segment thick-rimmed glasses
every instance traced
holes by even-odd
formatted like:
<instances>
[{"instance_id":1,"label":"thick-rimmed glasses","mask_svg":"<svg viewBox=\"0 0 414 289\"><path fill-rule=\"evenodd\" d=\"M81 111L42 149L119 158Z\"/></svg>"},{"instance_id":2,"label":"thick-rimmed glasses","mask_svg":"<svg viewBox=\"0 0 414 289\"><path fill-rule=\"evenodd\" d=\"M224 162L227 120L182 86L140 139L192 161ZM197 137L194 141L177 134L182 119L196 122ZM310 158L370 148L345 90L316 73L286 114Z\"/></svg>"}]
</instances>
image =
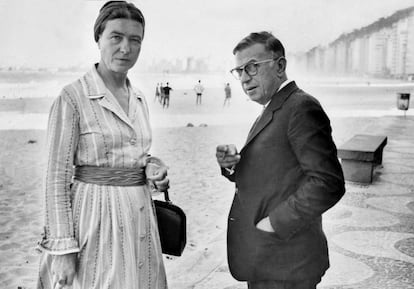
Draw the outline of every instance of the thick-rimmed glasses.
<instances>
[{"instance_id":1,"label":"thick-rimmed glasses","mask_svg":"<svg viewBox=\"0 0 414 289\"><path fill-rule=\"evenodd\" d=\"M246 64L232 69L230 72L236 79L240 80L242 76L243 70L247 75L252 76L256 75L258 72L258 68L261 64L279 60L281 57L278 58L273 58L259 61L251 62L250 62Z\"/></svg>"}]
</instances>

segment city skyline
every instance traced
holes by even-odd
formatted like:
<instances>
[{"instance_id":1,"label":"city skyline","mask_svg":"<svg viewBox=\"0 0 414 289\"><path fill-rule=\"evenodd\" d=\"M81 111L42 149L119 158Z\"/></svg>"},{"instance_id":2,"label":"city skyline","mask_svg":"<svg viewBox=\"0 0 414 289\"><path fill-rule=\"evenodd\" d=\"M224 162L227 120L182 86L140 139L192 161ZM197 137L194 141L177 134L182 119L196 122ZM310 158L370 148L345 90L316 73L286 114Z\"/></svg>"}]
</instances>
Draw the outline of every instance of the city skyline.
<instances>
[{"instance_id":1,"label":"city skyline","mask_svg":"<svg viewBox=\"0 0 414 289\"><path fill-rule=\"evenodd\" d=\"M271 1L259 0L253 3L245 0L212 1L192 0L163 1L137 0L133 2L142 9L147 21L146 33L141 55L138 64L146 64L163 59L170 61L177 59L185 60L190 57L207 60L211 66L221 65L227 68L231 66L233 59L231 53L233 47L239 40L250 32L264 30L271 31L282 40L288 52L303 52L319 45L325 45L343 34L371 23L382 17L386 17L401 9L414 5L414 0L401 0L383 3L371 0L362 1L317 0L313 1L293 0L287 4L280 1ZM0 31L4 37L0 49L0 66L53 67L87 66L99 60L99 52L92 38L93 25L99 9L105 1L67 0L56 1L50 0L38 0L35 4L28 0L15 1L0 0Z\"/></svg>"},{"instance_id":2,"label":"city skyline","mask_svg":"<svg viewBox=\"0 0 414 289\"><path fill-rule=\"evenodd\" d=\"M325 47L319 46L312 49L301 57L302 63L306 70L321 74L334 73L345 75L368 75L380 77L406 78L412 81L414 74L414 6L400 10L388 17L379 19L378 21L347 34L343 34L334 41Z\"/></svg>"}]
</instances>

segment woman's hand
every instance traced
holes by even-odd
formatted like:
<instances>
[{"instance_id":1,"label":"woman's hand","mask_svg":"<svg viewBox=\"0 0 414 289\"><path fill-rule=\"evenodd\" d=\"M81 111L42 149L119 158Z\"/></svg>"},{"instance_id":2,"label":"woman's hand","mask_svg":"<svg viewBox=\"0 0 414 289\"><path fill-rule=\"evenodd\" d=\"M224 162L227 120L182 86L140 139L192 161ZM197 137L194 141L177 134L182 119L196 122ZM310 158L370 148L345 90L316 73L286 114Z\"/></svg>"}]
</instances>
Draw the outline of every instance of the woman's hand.
<instances>
[{"instance_id":1,"label":"woman's hand","mask_svg":"<svg viewBox=\"0 0 414 289\"><path fill-rule=\"evenodd\" d=\"M145 171L147 179L152 182L158 191L162 192L166 191L169 187L169 180L167 177L168 171L168 167L159 159L154 157L150 157L146 166L146 171Z\"/></svg>"},{"instance_id":2,"label":"woman's hand","mask_svg":"<svg viewBox=\"0 0 414 289\"><path fill-rule=\"evenodd\" d=\"M53 260L51 265L51 269L53 274L53 288L56 289L65 288L65 286L71 286L73 282L74 277L76 273L76 269L77 253L71 253L73 254L57 255L53 255Z\"/></svg>"},{"instance_id":3,"label":"woman's hand","mask_svg":"<svg viewBox=\"0 0 414 289\"><path fill-rule=\"evenodd\" d=\"M153 182L158 191L162 192L166 191L169 187L169 180L167 177L167 167L165 166L161 166L163 167L158 167L152 170L152 174L151 175L147 175L147 179Z\"/></svg>"}]
</instances>

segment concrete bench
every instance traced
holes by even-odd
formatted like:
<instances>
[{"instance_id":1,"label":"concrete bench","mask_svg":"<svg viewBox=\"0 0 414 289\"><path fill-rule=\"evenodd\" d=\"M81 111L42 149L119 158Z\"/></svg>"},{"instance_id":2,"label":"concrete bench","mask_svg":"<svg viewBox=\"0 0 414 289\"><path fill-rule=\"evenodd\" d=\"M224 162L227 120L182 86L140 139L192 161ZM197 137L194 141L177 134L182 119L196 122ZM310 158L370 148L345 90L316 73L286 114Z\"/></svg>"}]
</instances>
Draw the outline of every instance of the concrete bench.
<instances>
[{"instance_id":1,"label":"concrete bench","mask_svg":"<svg viewBox=\"0 0 414 289\"><path fill-rule=\"evenodd\" d=\"M338 148L338 156L341 160L342 167L344 174L345 180L362 183L372 183L373 170L376 165L382 164L383 149L387 143L387 136L369 135L355 135L353 137Z\"/></svg>"}]
</instances>

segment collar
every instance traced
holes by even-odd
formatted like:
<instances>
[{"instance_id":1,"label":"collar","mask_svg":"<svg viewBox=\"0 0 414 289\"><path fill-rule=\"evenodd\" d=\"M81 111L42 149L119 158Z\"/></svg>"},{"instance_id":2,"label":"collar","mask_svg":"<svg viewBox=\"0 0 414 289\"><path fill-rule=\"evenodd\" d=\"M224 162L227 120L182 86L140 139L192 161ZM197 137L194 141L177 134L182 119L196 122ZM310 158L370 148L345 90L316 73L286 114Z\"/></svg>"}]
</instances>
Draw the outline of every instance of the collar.
<instances>
[{"instance_id":1,"label":"collar","mask_svg":"<svg viewBox=\"0 0 414 289\"><path fill-rule=\"evenodd\" d=\"M267 105L270 107L268 107L270 111L274 111L280 108L285 101L294 91L298 89L297 84L293 81L288 82L290 83L286 83L286 85L273 96L271 102Z\"/></svg>"},{"instance_id":2,"label":"collar","mask_svg":"<svg viewBox=\"0 0 414 289\"><path fill-rule=\"evenodd\" d=\"M274 112L282 107L283 103L288 99L290 95L299 89L296 85L294 81L291 81L284 86L282 90L276 92L271 101L267 106L267 107L258 118L257 122L249 133L245 145L242 149L241 154L245 148L257 134L261 132L263 128L267 126L272 120L274 116Z\"/></svg>"},{"instance_id":3,"label":"collar","mask_svg":"<svg viewBox=\"0 0 414 289\"><path fill-rule=\"evenodd\" d=\"M108 90L103 80L99 74L97 70L98 63L95 63L92 68L85 74L83 78L86 83L87 94L86 96L90 99L96 99L104 97L108 94ZM135 96L137 99L142 100L142 94L140 91L133 89L128 78L126 79L128 89L131 95Z\"/></svg>"},{"instance_id":4,"label":"collar","mask_svg":"<svg viewBox=\"0 0 414 289\"><path fill-rule=\"evenodd\" d=\"M289 84L289 83L293 81L293 80L286 79L280 86L278 90L276 91L278 92L284 87Z\"/></svg>"},{"instance_id":5,"label":"collar","mask_svg":"<svg viewBox=\"0 0 414 289\"><path fill-rule=\"evenodd\" d=\"M278 89L276 93L277 93L283 88L289 84L291 82L293 82L293 80L286 79L280 86ZM265 109L269 104L272 100L274 98L271 98L264 106L263 104L263 109Z\"/></svg>"}]
</instances>

